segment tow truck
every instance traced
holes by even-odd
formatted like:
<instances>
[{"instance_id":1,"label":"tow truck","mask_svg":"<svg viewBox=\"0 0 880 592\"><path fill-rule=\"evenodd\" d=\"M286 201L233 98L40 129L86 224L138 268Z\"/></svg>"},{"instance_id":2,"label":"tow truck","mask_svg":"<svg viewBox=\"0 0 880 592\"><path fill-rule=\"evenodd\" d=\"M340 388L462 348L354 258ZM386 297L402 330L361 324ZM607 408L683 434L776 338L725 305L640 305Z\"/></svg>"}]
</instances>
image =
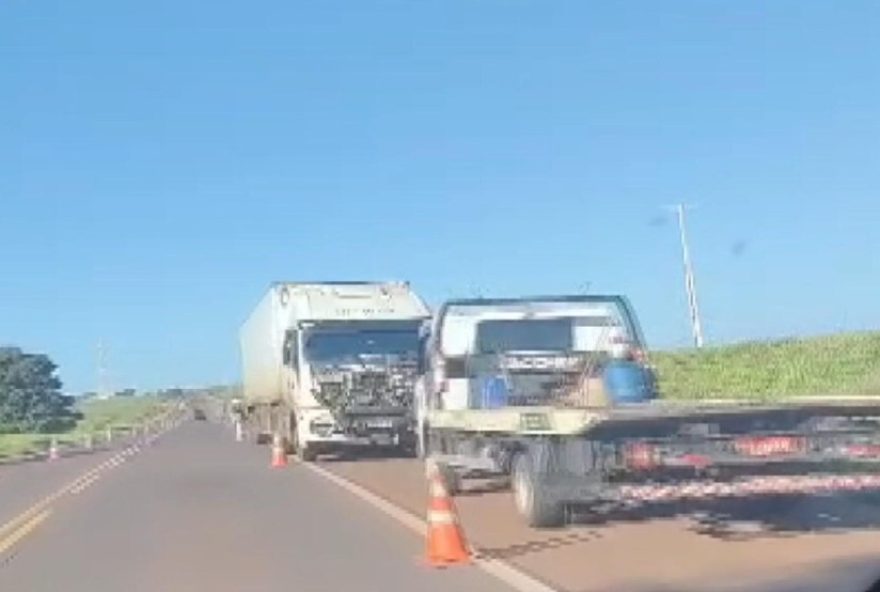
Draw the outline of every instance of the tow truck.
<instances>
[{"instance_id":1,"label":"tow truck","mask_svg":"<svg viewBox=\"0 0 880 592\"><path fill-rule=\"evenodd\" d=\"M462 479L499 476L509 477L516 507L527 523L537 528L562 525L571 507L596 508L613 504L638 504L678 500L767 495L809 494L880 489L880 400L867 397L801 398L770 403L717 400L682 402L660 398L635 314L626 297L589 295L507 299L474 299L449 301L440 308L422 342L417 396L419 452L436 460L454 491L462 487Z\"/></svg>"}]
</instances>

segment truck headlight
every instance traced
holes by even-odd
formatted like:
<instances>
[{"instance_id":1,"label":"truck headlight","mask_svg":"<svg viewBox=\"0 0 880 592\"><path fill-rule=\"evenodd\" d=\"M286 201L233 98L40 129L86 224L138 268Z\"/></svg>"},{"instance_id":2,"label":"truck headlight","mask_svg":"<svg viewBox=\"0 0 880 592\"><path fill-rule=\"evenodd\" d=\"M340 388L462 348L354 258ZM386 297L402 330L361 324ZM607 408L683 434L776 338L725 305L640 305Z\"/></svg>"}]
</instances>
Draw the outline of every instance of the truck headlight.
<instances>
[{"instance_id":1,"label":"truck headlight","mask_svg":"<svg viewBox=\"0 0 880 592\"><path fill-rule=\"evenodd\" d=\"M334 424L324 419L318 418L313 420L309 424L309 431L313 434L323 437L328 437L334 432Z\"/></svg>"}]
</instances>

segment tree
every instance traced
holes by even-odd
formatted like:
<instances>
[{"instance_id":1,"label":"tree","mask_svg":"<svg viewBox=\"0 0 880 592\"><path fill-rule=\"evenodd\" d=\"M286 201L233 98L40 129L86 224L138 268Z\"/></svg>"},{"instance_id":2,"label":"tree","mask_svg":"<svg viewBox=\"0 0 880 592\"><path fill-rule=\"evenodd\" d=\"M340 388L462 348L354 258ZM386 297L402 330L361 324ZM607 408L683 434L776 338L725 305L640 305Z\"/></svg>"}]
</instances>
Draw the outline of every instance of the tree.
<instances>
[{"instance_id":1,"label":"tree","mask_svg":"<svg viewBox=\"0 0 880 592\"><path fill-rule=\"evenodd\" d=\"M28 354L15 347L1 347L0 352L0 433L33 432L54 432L72 429L82 415L73 409L74 399L61 393L62 383L56 375L57 366L45 354Z\"/></svg>"}]
</instances>

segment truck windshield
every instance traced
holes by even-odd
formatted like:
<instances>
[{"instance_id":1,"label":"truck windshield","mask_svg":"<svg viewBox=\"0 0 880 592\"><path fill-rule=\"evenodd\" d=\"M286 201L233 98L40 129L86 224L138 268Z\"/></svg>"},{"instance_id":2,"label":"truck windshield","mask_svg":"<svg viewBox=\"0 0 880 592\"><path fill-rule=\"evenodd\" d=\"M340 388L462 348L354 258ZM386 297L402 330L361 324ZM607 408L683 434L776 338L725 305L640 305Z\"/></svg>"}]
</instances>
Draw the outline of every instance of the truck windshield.
<instances>
[{"instance_id":1,"label":"truck windshield","mask_svg":"<svg viewBox=\"0 0 880 592\"><path fill-rule=\"evenodd\" d=\"M402 329L385 330L363 330L320 332L312 333L307 339L305 345L305 357L313 362L324 362L347 361L365 356L388 355L415 356L418 346L418 329Z\"/></svg>"},{"instance_id":2,"label":"truck windshield","mask_svg":"<svg viewBox=\"0 0 880 592\"><path fill-rule=\"evenodd\" d=\"M478 324L476 334L477 352L482 353L495 353L511 351L570 351L573 346L573 334L572 319L567 318L551 319L486 320Z\"/></svg>"}]
</instances>

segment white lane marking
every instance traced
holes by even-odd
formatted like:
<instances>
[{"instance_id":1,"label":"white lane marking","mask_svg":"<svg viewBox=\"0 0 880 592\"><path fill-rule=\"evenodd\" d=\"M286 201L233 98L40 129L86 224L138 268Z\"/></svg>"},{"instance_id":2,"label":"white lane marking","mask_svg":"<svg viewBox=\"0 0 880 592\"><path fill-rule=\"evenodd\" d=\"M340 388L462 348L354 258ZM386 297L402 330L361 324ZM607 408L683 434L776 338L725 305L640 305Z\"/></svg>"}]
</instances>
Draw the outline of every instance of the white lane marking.
<instances>
[{"instance_id":1,"label":"white lane marking","mask_svg":"<svg viewBox=\"0 0 880 592\"><path fill-rule=\"evenodd\" d=\"M52 493L46 496L35 503L29 508L15 517L5 524L0 525L0 537L11 531L20 527L24 522L28 521L47 507L53 502L74 489L84 482L99 474L106 468L113 459L111 458L92 468Z\"/></svg>"},{"instance_id":2,"label":"white lane marking","mask_svg":"<svg viewBox=\"0 0 880 592\"><path fill-rule=\"evenodd\" d=\"M421 536L425 536L427 531L427 525L424 521L366 489L314 463L299 463L304 467L323 477L368 503L409 529ZM473 557L472 561L475 566L505 583L518 592L558 592L557 590L531 576L508 563L500 560L480 557Z\"/></svg>"},{"instance_id":3,"label":"white lane marking","mask_svg":"<svg viewBox=\"0 0 880 592\"><path fill-rule=\"evenodd\" d=\"M9 533L13 533L10 538L20 531L24 531L23 536L46 518L51 512L48 505L65 495L73 493L79 493L100 477L102 472L118 466L126 461L128 457L139 451L137 445L122 450L106 460L93 467L55 491L36 502L32 506L4 524L0 524L0 538L4 537Z\"/></svg>"},{"instance_id":4,"label":"white lane marking","mask_svg":"<svg viewBox=\"0 0 880 592\"><path fill-rule=\"evenodd\" d=\"M300 465L318 474L370 504L421 536L427 535L427 525L424 521L364 488L313 463L300 463Z\"/></svg>"}]
</instances>

